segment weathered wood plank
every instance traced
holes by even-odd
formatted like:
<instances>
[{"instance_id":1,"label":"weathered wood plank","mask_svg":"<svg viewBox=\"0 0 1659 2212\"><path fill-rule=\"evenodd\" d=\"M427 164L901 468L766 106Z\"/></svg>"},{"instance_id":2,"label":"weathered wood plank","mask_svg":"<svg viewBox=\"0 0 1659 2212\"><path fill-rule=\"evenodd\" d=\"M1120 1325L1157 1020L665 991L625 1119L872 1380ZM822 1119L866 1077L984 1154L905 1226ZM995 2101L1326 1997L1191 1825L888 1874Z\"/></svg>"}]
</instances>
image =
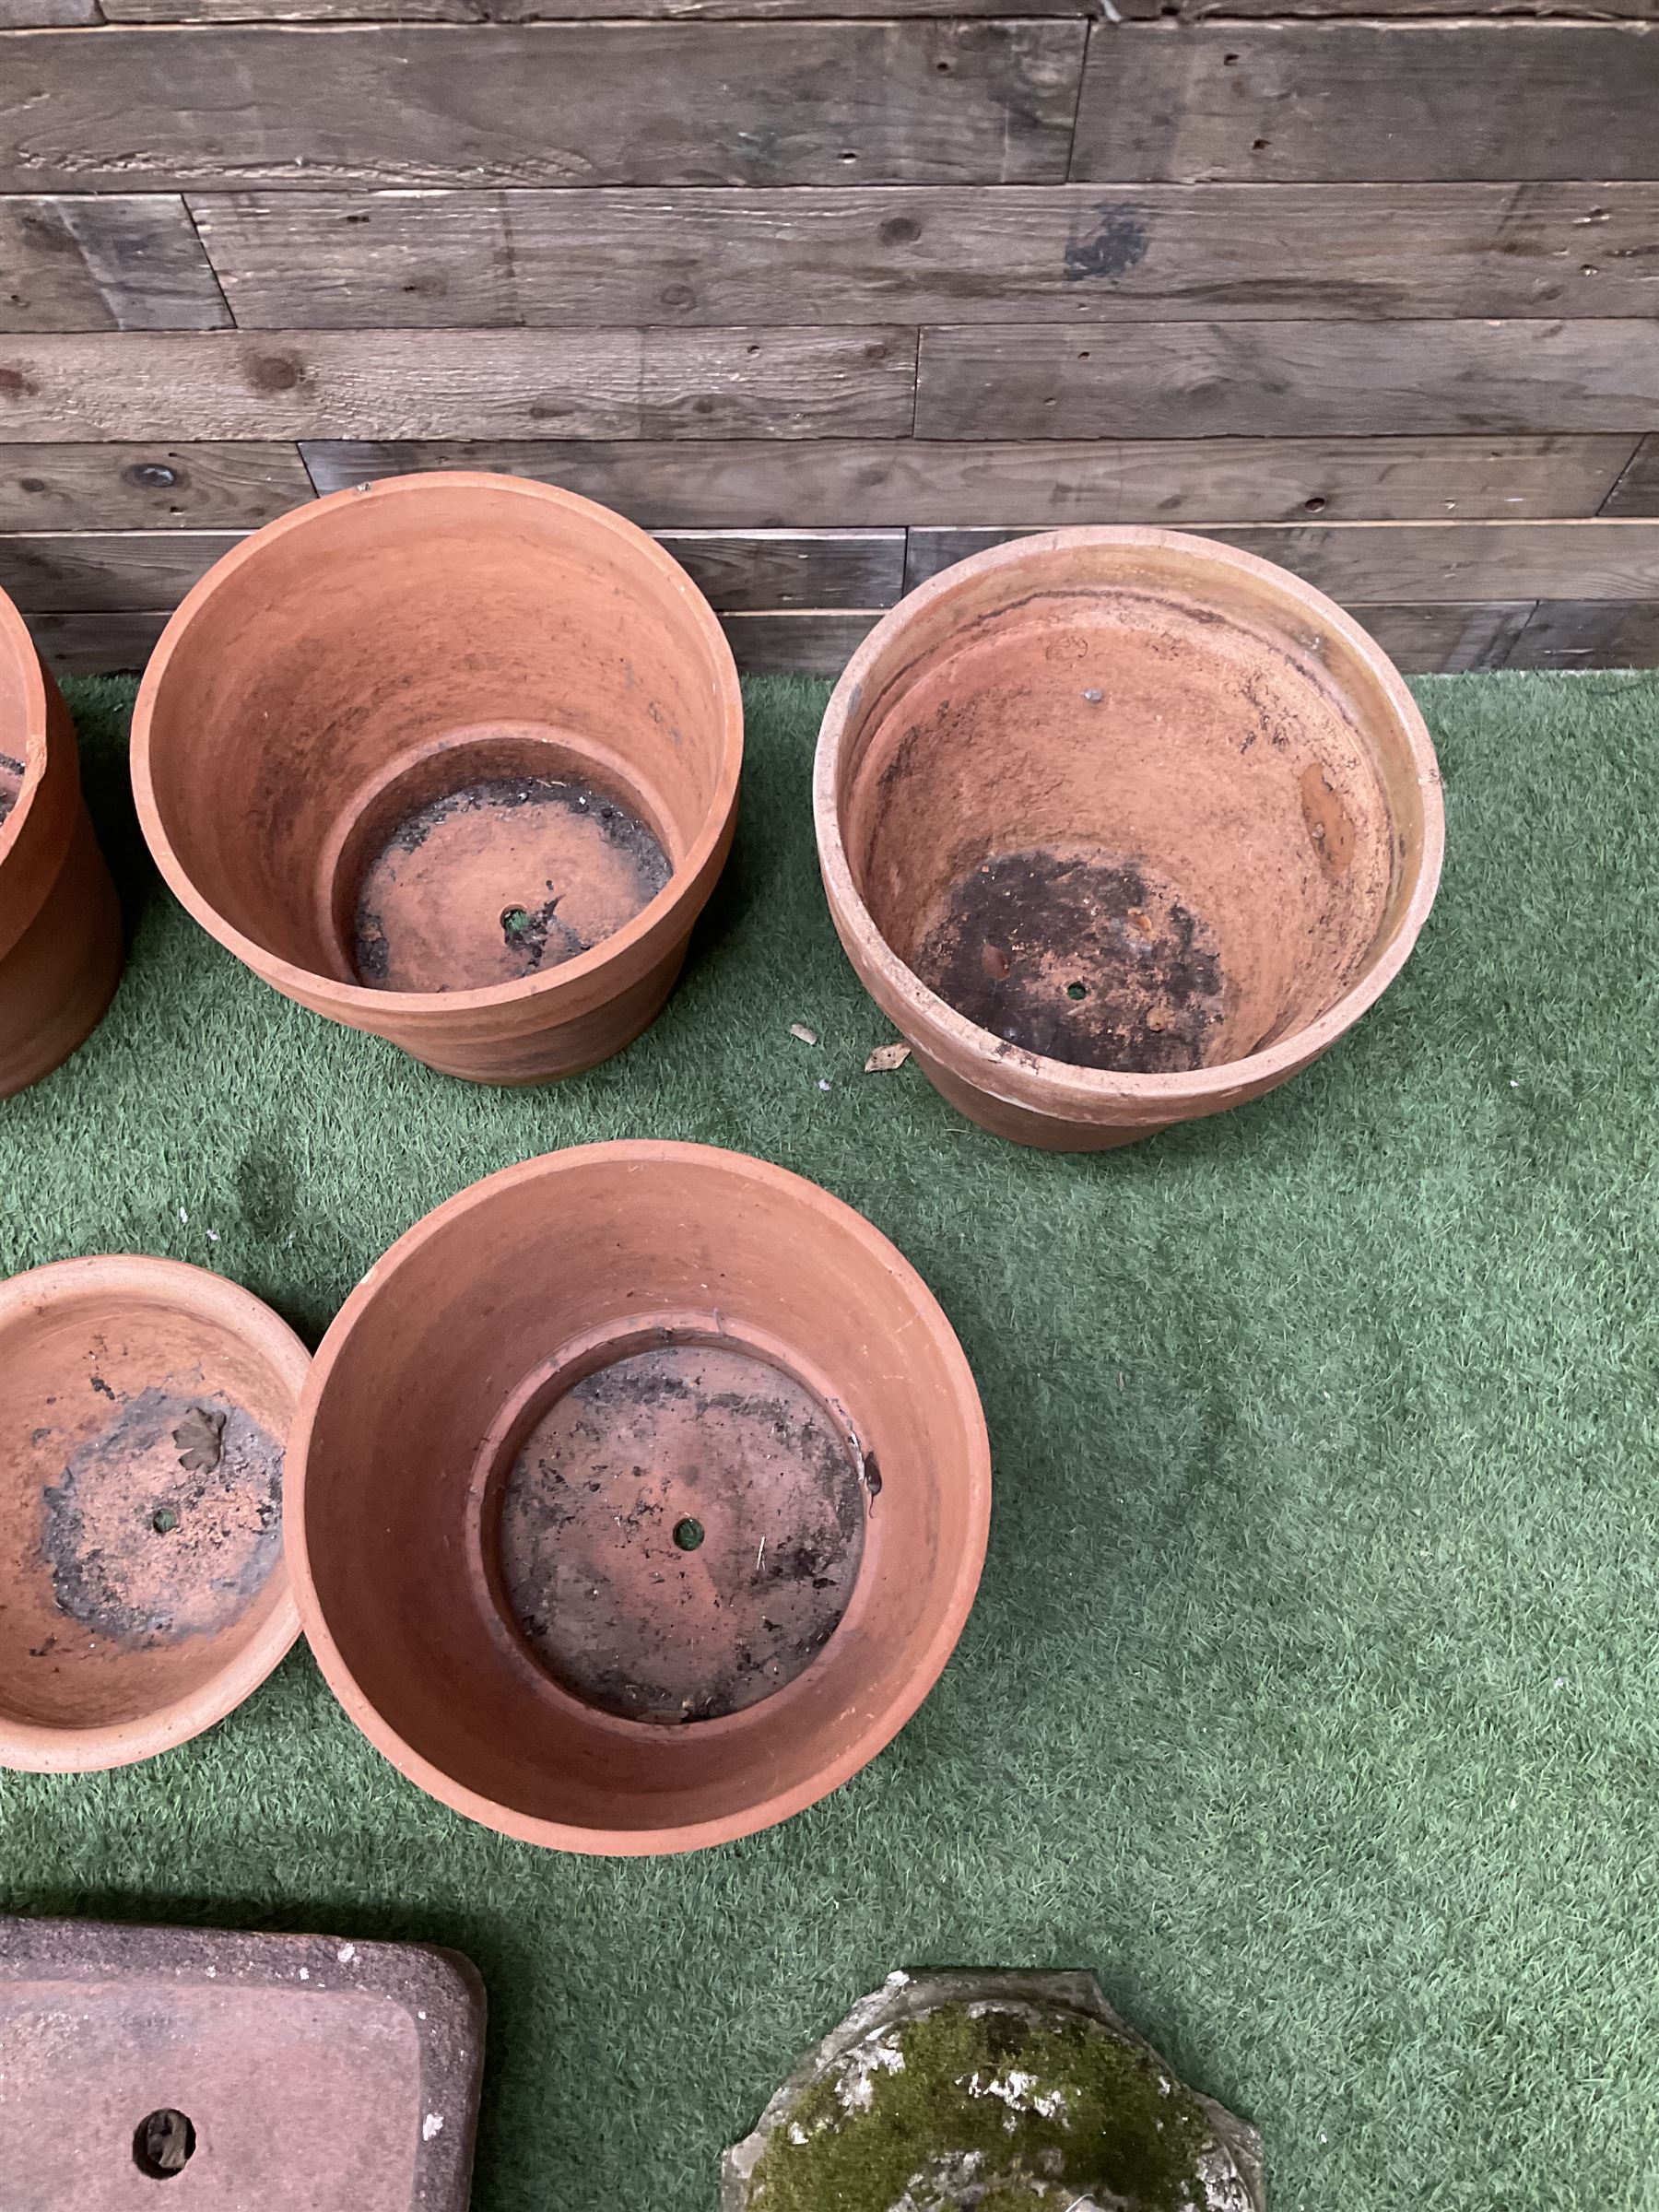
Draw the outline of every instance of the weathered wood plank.
<instances>
[{"instance_id":1,"label":"weathered wood plank","mask_svg":"<svg viewBox=\"0 0 1659 2212\"><path fill-rule=\"evenodd\" d=\"M1659 182L1441 185L1041 187L403 192L358 194L295 190L190 194L190 210L241 327L672 325L1077 322L1174 318L1630 316L1659 312Z\"/></svg>"},{"instance_id":2,"label":"weathered wood plank","mask_svg":"<svg viewBox=\"0 0 1659 2212\"><path fill-rule=\"evenodd\" d=\"M1382 524L1230 528L1198 533L1277 562L1344 604L1574 598L1617 601L1659 598L1659 523L1589 521ZM983 547L1024 534L1008 530L912 530L909 535L906 589Z\"/></svg>"},{"instance_id":3,"label":"weathered wood plank","mask_svg":"<svg viewBox=\"0 0 1659 2212\"><path fill-rule=\"evenodd\" d=\"M906 21L502 26L218 27L0 34L0 189L29 191L209 185L772 185L866 182L1040 182L1064 180L1086 27L1077 21Z\"/></svg>"},{"instance_id":4,"label":"weathered wood plank","mask_svg":"<svg viewBox=\"0 0 1659 2212\"><path fill-rule=\"evenodd\" d=\"M1525 669L1659 668L1659 602L1541 601L1522 630L1505 665Z\"/></svg>"},{"instance_id":5,"label":"weathered wood plank","mask_svg":"<svg viewBox=\"0 0 1659 2212\"><path fill-rule=\"evenodd\" d=\"M835 677L880 617L878 613L809 612L798 614L769 613L737 614L721 618L739 670L747 674L794 673Z\"/></svg>"},{"instance_id":6,"label":"weathered wood plank","mask_svg":"<svg viewBox=\"0 0 1659 2212\"><path fill-rule=\"evenodd\" d=\"M171 531L0 536L0 587L26 615L38 611L77 613L171 607L241 537L242 533Z\"/></svg>"},{"instance_id":7,"label":"weathered wood plank","mask_svg":"<svg viewBox=\"0 0 1659 2212\"><path fill-rule=\"evenodd\" d=\"M182 197L166 194L113 194L98 196L0 195L0 332L125 329L206 329L226 326L231 319Z\"/></svg>"},{"instance_id":8,"label":"weathered wood plank","mask_svg":"<svg viewBox=\"0 0 1659 2212\"><path fill-rule=\"evenodd\" d=\"M951 327L923 332L915 431L924 438L1321 436L1570 430L1641 433L1659 429L1659 347L1652 320L1218 323L1171 322L1062 330L1044 325Z\"/></svg>"},{"instance_id":9,"label":"weathered wood plank","mask_svg":"<svg viewBox=\"0 0 1659 2212\"><path fill-rule=\"evenodd\" d=\"M97 0L0 0L0 30L36 28L97 25L103 18Z\"/></svg>"},{"instance_id":10,"label":"weathered wood plank","mask_svg":"<svg viewBox=\"0 0 1659 2212\"><path fill-rule=\"evenodd\" d=\"M906 534L901 528L864 532L781 529L746 533L705 531L659 533L660 541L692 576L713 606L722 611L782 611L797 609L880 608L895 604L903 590Z\"/></svg>"},{"instance_id":11,"label":"weathered wood plank","mask_svg":"<svg viewBox=\"0 0 1659 2212\"><path fill-rule=\"evenodd\" d=\"M1659 19L1659 0L1115 0L1123 20L1155 20L1177 17L1188 22L1219 18L1243 21L1290 18L1480 18L1652 22Z\"/></svg>"},{"instance_id":12,"label":"weathered wood plank","mask_svg":"<svg viewBox=\"0 0 1659 2212\"><path fill-rule=\"evenodd\" d=\"M57 676L137 672L144 668L168 620L171 611L104 611L92 613L41 612L29 616L29 628L42 656Z\"/></svg>"},{"instance_id":13,"label":"weathered wood plank","mask_svg":"<svg viewBox=\"0 0 1659 2212\"><path fill-rule=\"evenodd\" d=\"M1594 516L1637 449L1632 437L1544 437L1042 441L1018 442L825 440L772 444L758 441L513 441L495 444L306 442L304 455L318 489L327 491L428 467L483 467L556 483L612 506L647 527L946 525L960 523L1050 527L1066 524L1263 522Z\"/></svg>"},{"instance_id":14,"label":"weathered wood plank","mask_svg":"<svg viewBox=\"0 0 1659 2212\"><path fill-rule=\"evenodd\" d=\"M1659 665L1659 605L1649 603L1515 603L1481 606L1362 606L1356 615L1406 673L1452 673L1484 667L1646 667ZM787 614L732 614L722 618L739 666L748 673L796 672L834 677L880 617L872 611ZM60 675L142 669L168 618L168 611L100 610L31 613L29 627L48 661Z\"/></svg>"},{"instance_id":15,"label":"weathered wood plank","mask_svg":"<svg viewBox=\"0 0 1659 2212\"><path fill-rule=\"evenodd\" d=\"M1659 517L1659 434L1640 441L1630 461L1606 496L1600 512L1609 517Z\"/></svg>"},{"instance_id":16,"label":"weathered wood plank","mask_svg":"<svg viewBox=\"0 0 1659 2212\"><path fill-rule=\"evenodd\" d=\"M1509 20L1477 23L1308 21L1093 25L1070 174L1121 182L1465 181L1550 178L1644 179L1659 174L1659 44L1641 25Z\"/></svg>"},{"instance_id":17,"label":"weathered wood plank","mask_svg":"<svg viewBox=\"0 0 1659 2212\"><path fill-rule=\"evenodd\" d=\"M902 589L905 533L895 530L869 532L664 533L663 541L719 611L869 608L892 605ZM172 606L244 534L241 532L171 530L0 535L0 586L23 611L76 613Z\"/></svg>"},{"instance_id":18,"label":"weathered wood plank","mask_svg":"<svg viewBox=\"0 0 1659 2212\"><path fill-rule=\"evenodd\" d=\"M1007 15L1009 0L110 0L103 12L110 20L137 23L403 21L514 24L569 21L840 18L889 20L931 17L996 18ZM1088 18L1097 11L1096 0L1019 0L1019 16ZM13 6L54 5L56 0L8 0ZM91 0L62 0L62 5L91 5ZM1625 6L1642 5L1642 0L1618 0Z\"/></svg>"},{"instance_id":19,"label":"weathered wood plank","mask_svg":"<svg viewBox=\"0 0 1659 2212\"><path fill-rule=\"evenodd\" d=\"M79 335L0 340L0 438L44 442L86 440L510 437L543 429L575 437L902 435L912 427L914 333L846 328L829 331L351 333Z\"/></svg>"},{"instance_id":20,"label":"weathered wood plank","mask_svg":"<svg viewBox=\"0 0 1659 2212\"><path fill-rule=\"evenodd\" d=\"M1533 602L1522 600L1485 604L1398 604L1390 606L1359 605L1352 609L1355 618L1406 674L1457 674L1503 666L1532 612Z\"/></svg>"},{"instance_id":21,"label":"weathered wood plank","mask_svg":"<svg viewBox=\"0 0 1659 2212\"><path fill-rule=\"evenodd\" d=\"M92 530L242 528L255 526L315 496L298 448L290 444L92 444L0 445L0 533Z\"/></svg>"}]
</instances>

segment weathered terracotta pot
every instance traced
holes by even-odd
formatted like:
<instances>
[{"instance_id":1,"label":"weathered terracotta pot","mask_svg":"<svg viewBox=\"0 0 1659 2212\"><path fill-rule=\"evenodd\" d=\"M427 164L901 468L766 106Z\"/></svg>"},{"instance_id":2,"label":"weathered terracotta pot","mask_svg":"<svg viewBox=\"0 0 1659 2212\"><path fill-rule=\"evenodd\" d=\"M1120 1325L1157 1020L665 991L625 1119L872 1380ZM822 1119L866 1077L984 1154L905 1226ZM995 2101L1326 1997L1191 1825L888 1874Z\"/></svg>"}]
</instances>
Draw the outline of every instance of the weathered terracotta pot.
<instances>
[{"instance_id":1,"label":"weathered terracotta pot","mask_svg":"<svg viewBox=\"0 0 1659 2212\"><path fill-rule=\"evenodd\" d=\"M290 1459L289 1552L302 1618L320 1665L354 1721L410 1780L468 1817L525 1841L596 1853L674 1852L729 1841L794 1815L853 1775L900 1730L937 1678L968 1615L984 1556L990 1498L988 1441L971 1371L947 1320L918 1275L870 1224L830 1194L771 1164L699 1145L630 1141L579 1147L507 1169L464 1192L407 1231L349 1298L321 1347L300 1406Z\"/></svg>"},{"instance_id":2,"label":"weathered terracotta pot","mask_svg":"<svg viewBox=\"0 0 1659 2212\"><path fill-rule=\"evenodd\" d=\"M0 1282L0 1766L51 1771L87 1771L129 1763L176 1746L218 1721L265 1679L294 1641L299 1625L282 1555L282 1452L309 1358L282 1321L241 1287L195 1267L151 1257L110 1256L62 1261Z\"/></svg>"},{"instance_id":3,"label":"weathered terracotta pot","mask_svg":"<svg viewBox=\"0 0 1659 2212\"><path fill-rule=\"evenodd\" d=\"M342 492L285 515L240 544L189 594L167 628L143 680L132 732L138 816L163 875L201 924L276 988L324 1016L386 1037L438 1069L506 1085L546 1080L586 1069L630 1042L659 1012L731 843L742 749L741 700L731 653L716 618L684 571L644 533L594 503L546 485L482 474L434 472Z\"/></svg>"},{"instance_id":4,"label":"weathered terracotta pot","mask_svg":"<svg viewBox=\"0 0 1659 2212\"><path fill-rule=\"evenodd\" d=\"M22 618L9 600L0 594L0 1097L12 1095L56 1067L78 1048L101 1018L114 993L122 967L122 929L116 896L83 803L74 728L53 680L38 657Z\"/></svg>"},{"instance_id":5,"label":"weathered terracotta pot","mask_svg":"<svg viewBox=\"0 0 1659 2212\"><path fill-rule=\"evenodd\" d=\"M1111 1147L1259 1096L1325 1052L1378 997L1404 963L1433 900L1442 856L1443 819L1438 769L1423 720L1393 665L1350 618L1302 582L1255 557L1182 534L1135 527L1061 530L997 547L938 575L888 615L853 656L829 703L817 754L814 806L823 880L839 935L860 976L945 1098L997 1135L1055 1150Z\"/></svg>"}]
</instances>

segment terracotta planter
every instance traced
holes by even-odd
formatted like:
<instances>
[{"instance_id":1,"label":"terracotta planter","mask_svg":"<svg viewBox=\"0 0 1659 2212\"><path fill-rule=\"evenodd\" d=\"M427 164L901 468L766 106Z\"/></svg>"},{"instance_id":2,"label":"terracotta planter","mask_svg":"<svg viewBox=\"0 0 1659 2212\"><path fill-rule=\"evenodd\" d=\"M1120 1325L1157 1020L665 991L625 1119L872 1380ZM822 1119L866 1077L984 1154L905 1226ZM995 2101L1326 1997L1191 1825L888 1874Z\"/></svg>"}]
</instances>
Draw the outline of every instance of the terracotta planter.
<instances>
[{"instance_id":1,"label":"terracotta planter","mask_svg":"<svg viewBox=\"0 0 1659 2212\"><path fill-rule=\"evenodd\" d=\"M783 1819L847 1781L899 1731L936 1679L966 1618L982 1563L990 1500L988 1445L972 1375L947 1322L918 1275L869 1223L821 1190L770 1164L701 1146L633 1141L580 1147L511 1168L471 1187L416 1225L353 1292L322 1345L301 1403L290 1461L290 1552L302 1618L320 1665L354 1721L408 1778L458 1811L525 1841L597 1853L669 1852L724 1841Z\"/></svg>"},{"instance_id":2,"label":"terracotta planter","mask_svg":"<svg viewBox=\"0 0 1659 2212\"><path fill-rule=\"evenodd\" d=\"M248 1291L204 1270L159 1258L112 1256L56 1262L0 1284L0 1765L37 1771L87 1771L129 1763L176 1746L218 1721L265 1679L294 1641L299 1623L282 1558L282 1451L309 1359L294 1333Z\"/></svg>"},{"instance_id":3,"label":"terracotta planter","mask_svg":"<svg viewBox=\"0 0 1659 2212\"><path fill-rule=\"evenodd\" d=\"M1438 769L1427 730L1398 673L1356 623L1301 581L1252 556L1182 534L1133 527L1063 530L1000 546L940 574L889 613L853 656L830 701L818 749L814 804L822 875L837 930L859 975L946 1099L996 1134L1055 1150L1111 1147L1259 1096L1325 1052L1377 998L1404 964L1435 896L1444 836Z\"/></svg>"},{"instance_id":4,"label":"terracotta planter","mask_svg":"<svg viewBox=\"0 0 1659 2212\"><path fill-rule=\"evenodd\" d=\"M741 700L731 653L714 616L683 570L646 535L593 502L544 485L483 474L438 473L385 481L300 508L245 539L190 593L167 628L144 678L133 725L134 780L140 821L164 876L196 920L270 984L322 1015L387 1038L437 1068L478 1081L527 1084L580 1072L629 1043L659 1012L731 843L742 746Z\"/></svg>"},{"instance_id":5,"label":"terracotta planter","mask_svg":"<svg viewBox=\"0 0 1659 2212\"><path fill-rule=\"evenodd\" d=\"M20 614L0 594L0 1097L10 1096L52 1071L77 1049L101 1018L113 994L122 967L122 930L116 896L84 806L74 727L53 681L39 659Z\"/></svg>"}]
</instances>

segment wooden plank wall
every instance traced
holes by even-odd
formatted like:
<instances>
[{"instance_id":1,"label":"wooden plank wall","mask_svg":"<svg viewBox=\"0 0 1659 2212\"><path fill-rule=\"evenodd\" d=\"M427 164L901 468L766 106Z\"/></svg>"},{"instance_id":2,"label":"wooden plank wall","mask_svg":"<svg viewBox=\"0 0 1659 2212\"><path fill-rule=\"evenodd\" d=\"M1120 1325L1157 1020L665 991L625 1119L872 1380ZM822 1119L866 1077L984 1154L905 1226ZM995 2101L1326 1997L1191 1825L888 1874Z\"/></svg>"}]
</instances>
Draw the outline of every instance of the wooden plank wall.
<instances>
[{"instance_id":1,"label":"wooden plank wall","mask_svg":"<svg viewBox=\"0 0 1659 2212\"><path fill-rule=\"evenodd\" d=\"M1149 522L1201 530L1277 559L1343 601L1413 670L1659 664L1659 0L0 0L0 577L62 668L135 666L182 593L241 533L317 494L409 468L500 466L588 492L661 534L720 608L745 666L830 672L902 591L982 544L1059 523Z\"/></svg>"}]
</instances>

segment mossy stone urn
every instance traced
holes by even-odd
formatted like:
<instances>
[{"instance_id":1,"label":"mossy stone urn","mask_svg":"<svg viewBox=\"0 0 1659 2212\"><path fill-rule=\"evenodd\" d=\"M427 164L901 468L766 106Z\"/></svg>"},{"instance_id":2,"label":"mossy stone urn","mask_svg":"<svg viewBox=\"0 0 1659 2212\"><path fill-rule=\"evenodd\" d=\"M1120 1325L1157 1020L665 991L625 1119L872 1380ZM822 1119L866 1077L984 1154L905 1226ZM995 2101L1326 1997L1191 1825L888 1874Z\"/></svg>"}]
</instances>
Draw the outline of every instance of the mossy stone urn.
<instances>
[{"instance_id":1,"label":"mossy stone urn","mask_svg":"<svg viewBox=\"0 0 1659 2212\"><path fill-rule=\"evenodd\" d=\"M722 2212L1266 2212L1261 2142L1254 2130L1211 2100L1187 2088L1155 2051L1119 2018L1088 1972L895 1972L806 2058L769 2104L756 2131L725 2155Z\"/></svg>"}]
</instances>

